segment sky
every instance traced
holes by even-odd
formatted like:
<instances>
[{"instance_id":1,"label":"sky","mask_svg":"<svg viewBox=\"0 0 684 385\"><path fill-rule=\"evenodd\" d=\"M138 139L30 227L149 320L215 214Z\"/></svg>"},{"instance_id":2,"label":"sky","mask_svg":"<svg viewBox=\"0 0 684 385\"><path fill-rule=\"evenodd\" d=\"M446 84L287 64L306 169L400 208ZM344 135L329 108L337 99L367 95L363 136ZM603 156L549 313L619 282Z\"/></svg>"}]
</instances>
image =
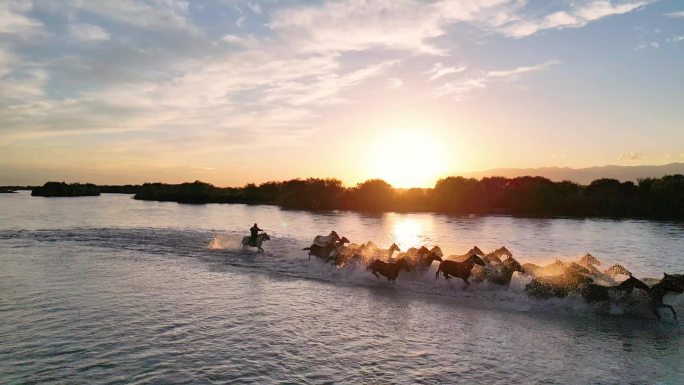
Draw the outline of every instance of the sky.
<instances>
[{"instance_id":1,"label":"sky","mask_svg":"<svg viewBox=\"0 0 684 385\"><path fill-rule=\"evenodd\" d=\"M365 1L147 0L1 0L0 5L0 185L41 184L49 180L119 184L124 183L206 181L222 187L301 177L337 177L348 186L378 176L399 187L431 186L438 177L491 168L662 164L684 161L684 2L677 0L548 1L544 0Z\"/></svg>"}]
</instances>

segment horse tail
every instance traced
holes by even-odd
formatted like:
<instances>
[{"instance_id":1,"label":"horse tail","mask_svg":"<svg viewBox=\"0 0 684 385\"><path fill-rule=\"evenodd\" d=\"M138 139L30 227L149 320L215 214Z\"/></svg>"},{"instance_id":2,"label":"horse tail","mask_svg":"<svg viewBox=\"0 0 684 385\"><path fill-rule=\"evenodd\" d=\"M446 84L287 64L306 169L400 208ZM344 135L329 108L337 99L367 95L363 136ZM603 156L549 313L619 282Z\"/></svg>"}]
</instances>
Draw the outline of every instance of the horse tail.
<instances>
[{"instance_id":1,"label":"horse tail","mask_svg":"<svg viewBox=\"0 0 684 385\"><path fill-rule=\"evenodd\" d=\"M311 247L306 247L308 248L303 248L302 250L306 251L307 250L311 250Z\"/></svg>"}]
</instances>

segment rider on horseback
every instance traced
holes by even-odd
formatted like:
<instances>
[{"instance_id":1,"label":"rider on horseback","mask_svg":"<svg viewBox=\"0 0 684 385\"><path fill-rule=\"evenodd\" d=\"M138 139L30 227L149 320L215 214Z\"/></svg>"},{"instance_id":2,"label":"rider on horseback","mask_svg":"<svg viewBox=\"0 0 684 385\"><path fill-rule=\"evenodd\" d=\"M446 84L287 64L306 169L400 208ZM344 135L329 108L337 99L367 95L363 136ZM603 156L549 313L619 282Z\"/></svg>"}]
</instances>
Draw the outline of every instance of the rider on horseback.
<instances>
[{"instance_id":1,"label":"rider on horseback","mask_svg":"<svg viewBox=\"0 0 684 385\"><path fill-rule=\"evenodd\" d=\"M249 244L252 246L256 246L256 242L258 234L260 231L264 231L262 229L258 228L257 223L253 223L255 224L250 228L250 235Z\"/></svg>"}]
</instances>

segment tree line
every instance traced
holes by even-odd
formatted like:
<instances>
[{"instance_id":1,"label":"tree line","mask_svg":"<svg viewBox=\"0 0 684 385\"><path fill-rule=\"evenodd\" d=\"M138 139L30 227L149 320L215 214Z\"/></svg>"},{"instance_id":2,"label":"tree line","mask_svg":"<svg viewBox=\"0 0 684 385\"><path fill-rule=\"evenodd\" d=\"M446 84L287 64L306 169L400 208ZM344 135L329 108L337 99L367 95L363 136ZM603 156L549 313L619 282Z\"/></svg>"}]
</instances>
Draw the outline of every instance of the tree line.
<instances>
[{"instance_id":1,"label":"tree line","mask_svg":"<svg viewBox=\"0 0 684 385\"><path fill-rule=\"evenodd\" d=\"M330 210L334 209L373 212L395 211L399 212L424 211L458 214L503 214L521 216L538 216L545 217L558 216L673 219L684 219L684 175L677 174L656 178L641 179L637 182L623 182L613 179L598 179L587 185L581 185L570 181L554 182L546 178L529 176L513 178L493 177L478 179L451 176L439 180L433 188L396 189L381 179L371 179L352 187L343 187L341 180L326 178L310 178L223 188L199 181L180 184L147 183L136 189L135 199L179 202L184 203L229 203L272 204L293 209L318 210Z\"/></svg>"}]
</instances>

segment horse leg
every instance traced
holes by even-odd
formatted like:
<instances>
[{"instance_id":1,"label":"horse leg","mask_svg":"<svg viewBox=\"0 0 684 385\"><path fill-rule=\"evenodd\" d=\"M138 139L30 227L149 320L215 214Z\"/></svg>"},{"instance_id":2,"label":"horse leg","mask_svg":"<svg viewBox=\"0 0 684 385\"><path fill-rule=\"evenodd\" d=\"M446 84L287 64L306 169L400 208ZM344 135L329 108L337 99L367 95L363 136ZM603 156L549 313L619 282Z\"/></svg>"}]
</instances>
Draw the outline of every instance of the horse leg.
<instances>
[{"instance_id":1,"label":"horse leg","mask_svg":"<svg viewBox=\"0 0 684 385\"><path fill-rule=\"evenodd\" d=\"M676 321L677 319L677 315L674 309L671 305L666 304L662 304L661 307L670 309L673 315L674 320Z\"/></svg>"},{"instance_id":2,"label":"horse leg","mask_svg":"<svg viewBox=\"0 0 684 385\"><path fill-rule=\"evenodd\" d=\"M467 285L463 288L466 289L470 286L468 285L470 285L468 280L467 278L463 278L463 280L466 284Z\"/></svg>"},{"instance_id":3,"label":"horse leg","mask_svg":"<svg viewBox=\"0 0 684 385\"><path fill-rule=\"evenodd\" d=\"M379 278L379 276L376 271L374 271L373 269L372 274L376 276L376 278L380 279Z\"/></svg>"},{"instance_id":4,"label":"horse leg","mask_svg":"<svg viewBox=\"0 0 684 385\"><path fill-rule=\"evenodd\" d=\"M658 311L659 306L657 305L653 305L652 308L652 310L655 315L658 319L661 319L661 317Z\"/></svg>"}]
</instances>

